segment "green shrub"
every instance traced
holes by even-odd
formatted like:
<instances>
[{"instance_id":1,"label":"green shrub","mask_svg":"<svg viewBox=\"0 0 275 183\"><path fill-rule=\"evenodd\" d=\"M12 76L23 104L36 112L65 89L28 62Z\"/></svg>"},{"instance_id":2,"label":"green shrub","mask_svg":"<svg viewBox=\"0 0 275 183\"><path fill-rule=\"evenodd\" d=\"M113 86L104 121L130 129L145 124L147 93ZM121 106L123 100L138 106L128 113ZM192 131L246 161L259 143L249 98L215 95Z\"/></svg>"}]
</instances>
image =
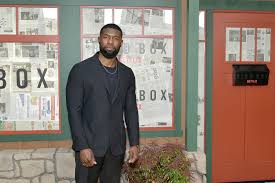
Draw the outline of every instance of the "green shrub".
<instances>
[{"instance_id":1,"label":"green shrub","mask_svg":"<svg viewBox=\"0 0 275 183\"><path fill-rule=\"evenodd\" d=\"M153 143L142 147L140 152L140 156L138 161L133 165L126 163L123 166L123 172L129 181L131 183L187 183L190 178L190 162L185 153L183 146L175 144L171 144L159 145Z\"/></svg>"}]
</instances>

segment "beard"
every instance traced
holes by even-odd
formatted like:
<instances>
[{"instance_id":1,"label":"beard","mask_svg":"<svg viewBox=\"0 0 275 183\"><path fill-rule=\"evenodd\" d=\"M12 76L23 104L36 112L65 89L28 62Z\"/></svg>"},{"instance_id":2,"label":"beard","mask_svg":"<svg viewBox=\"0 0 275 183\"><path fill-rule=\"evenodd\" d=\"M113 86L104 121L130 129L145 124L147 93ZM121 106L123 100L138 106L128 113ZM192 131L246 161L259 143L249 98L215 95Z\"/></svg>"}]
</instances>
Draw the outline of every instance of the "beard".
<instances>
[{"instance_id":1,"label":"beard","mask_svg":"<svg viewBox=\"0 0 275 183\"><path fill-rule=\"evenodd\" d=\"M113 49L115 50L110 51L101 46L101 44L99 44L100 48L100 51L105 58L111 59L116 57L119 52L120 48L121 47L117 48Z\"/></svg>"}]
</instances>

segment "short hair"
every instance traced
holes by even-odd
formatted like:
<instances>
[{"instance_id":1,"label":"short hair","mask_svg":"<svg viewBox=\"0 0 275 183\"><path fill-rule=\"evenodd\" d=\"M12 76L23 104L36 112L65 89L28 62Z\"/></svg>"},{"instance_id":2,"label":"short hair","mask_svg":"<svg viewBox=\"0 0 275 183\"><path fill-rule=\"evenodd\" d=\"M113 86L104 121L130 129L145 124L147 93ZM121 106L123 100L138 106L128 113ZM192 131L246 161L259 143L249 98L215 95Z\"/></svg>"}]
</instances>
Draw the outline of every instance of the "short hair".
<instances>
[{"instance_id":1,"label":"short hair","mask_svg":"<svg viewBox=\"0 0 275 183\"><path fill-rule=\"evenodd\" d=\"M103 32L103 30L109 28L118 30L121 34L121 38L123 34L123 33L121 28L117 25L113 23L110 23L105 25L101 28L100 32L100 36Z\"/></svg>"}]
</instances>

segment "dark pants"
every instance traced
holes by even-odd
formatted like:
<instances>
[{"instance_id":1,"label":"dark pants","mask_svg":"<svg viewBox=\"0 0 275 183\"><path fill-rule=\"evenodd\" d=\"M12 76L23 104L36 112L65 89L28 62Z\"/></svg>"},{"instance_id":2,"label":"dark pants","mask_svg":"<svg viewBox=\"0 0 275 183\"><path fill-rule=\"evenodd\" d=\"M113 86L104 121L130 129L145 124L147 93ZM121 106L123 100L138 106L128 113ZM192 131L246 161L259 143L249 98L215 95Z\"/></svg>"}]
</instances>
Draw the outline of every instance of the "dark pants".
<instances>
[{"instance_id":1,"label":"dark pants","mask_svg":"<svg viewBox=\"0 0 275 183\"><path fill-rule=\"evenodd\" d=\"M75 163L76 161L75 175L76 183L96 183L98 182L98 178L100 179L100 183L120 183L121 170L123 163L124 158L124 154L116 156L112 155L110 148L106 153L104 157L95 157L97 164L89 168L83 166L81 162L80 161L80 157L79 152L75 152Z\"/></svg>"}]
</instances>

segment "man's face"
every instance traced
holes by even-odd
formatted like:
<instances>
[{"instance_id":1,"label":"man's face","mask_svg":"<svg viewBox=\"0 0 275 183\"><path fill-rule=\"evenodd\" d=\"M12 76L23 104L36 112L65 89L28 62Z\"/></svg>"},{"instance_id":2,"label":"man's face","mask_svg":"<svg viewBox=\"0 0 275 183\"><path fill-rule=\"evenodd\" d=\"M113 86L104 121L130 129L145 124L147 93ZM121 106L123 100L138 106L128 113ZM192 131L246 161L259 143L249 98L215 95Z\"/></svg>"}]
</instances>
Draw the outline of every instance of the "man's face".
<instances>
[{"instance_id":1,"label":"man's face","mask_svg":"<svg viewBox=\"0 0 275 183\"><path fill-rule=\"evenodd\" d=\"M102 33L98 39L99 44L100 48L100 52L101 52L103 56L109 59L116 57L120 49L122 42L123 42L121 33L118 30L110 28L105 28Z\"/></svg>"}]
</instances>

